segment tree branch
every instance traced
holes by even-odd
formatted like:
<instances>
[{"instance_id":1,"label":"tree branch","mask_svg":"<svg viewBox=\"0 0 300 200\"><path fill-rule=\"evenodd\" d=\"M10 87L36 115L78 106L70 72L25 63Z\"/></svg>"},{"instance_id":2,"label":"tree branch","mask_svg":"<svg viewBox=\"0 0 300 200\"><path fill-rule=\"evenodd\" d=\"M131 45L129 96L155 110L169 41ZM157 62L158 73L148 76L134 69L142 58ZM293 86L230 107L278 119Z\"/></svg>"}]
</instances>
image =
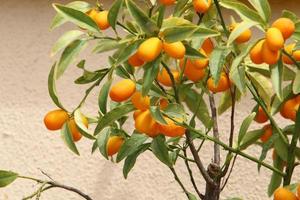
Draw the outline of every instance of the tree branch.
<instances>
[{"instance_id":1,"label":"tree branch","mask_svg":"<svg viewBox=\"0 0 300 200\"><path fill-rule=\"evenodd\" d=\"M211 110L213 122L213 134L215 139L219 140L219 134L217 120L217 113L215 103L214 97L212 93L209 94L209 99ZM215 164L220 165L220 146L216 143L214 143L214 160L213 160Z\"/></svg>"}]
</instances>

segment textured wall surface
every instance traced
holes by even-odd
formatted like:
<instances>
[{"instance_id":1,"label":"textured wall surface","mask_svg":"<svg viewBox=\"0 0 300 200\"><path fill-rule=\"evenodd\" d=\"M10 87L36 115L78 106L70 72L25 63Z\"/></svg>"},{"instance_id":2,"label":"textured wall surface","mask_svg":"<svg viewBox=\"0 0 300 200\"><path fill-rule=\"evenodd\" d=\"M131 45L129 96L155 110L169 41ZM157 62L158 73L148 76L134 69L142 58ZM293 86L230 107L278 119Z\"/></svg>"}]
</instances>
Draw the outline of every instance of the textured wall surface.
<instances>
[{"instance_id":1,"label":"textured wall surface","mask_svg":"<svg viewBox=\"0 0 300 200\"><path fill-rule=\"evenodd\" d=\"M115 164L105 160L97 153L90 155L91 143L85 139L77 143L81 153L80 157L75 156L64 146L58 132L48 132L42 122L44 114L55 107L48 96L47 85L47 78L50 67L54 59L49 57L49 53L51 46L62 32L73 26L69 26L50 32L48 27L54 14L50 0L0 0L0 112L0 168L16 171L23 175L45 178L39 170L43 170L56 180L69 185L77 187L88 193L96 200L182 200L186 198L174 180L171 173L150 154L143 155L138 160L128 179L124 180L122 176L122 164ZM231 178L222 195L222 199L234 196L238 196L248 200L267 200L266 192L270 171L263 168L259 174L256 169L257 165L239 157ZM84 94L84 86L74 87L73 80L80 75L81 71L74 67L67 69L66 75L58 82L58 92L64 104L70 109L74 108ZM7 188L0 188L0 200L18 200L34 191L35 183L19 180ZM44 193L41 199L54 200L76 200L81 198L73 194L57 189ZM285 8L290 9L300 14L299 0L275 0L272 6L278 16L278 10ZM254 105L250 99L239 104L236 119L237 128L240 124L242 119L249 113L248 109ZM228 118L230 113L225 113L219 120L223 139L228 136L229 125ZM88 100L85 111L91 113L97 113L96 99L97 89ZM106 58L98 55L90 57L88 61L88 66L103 66ZM210 162L211 143L207 142L201 154L206 164ZM177 169L184 182L189 183L186 171L182 163L178 163ZM249 152L259 155L260 149L256 147L252 147ZM204 185L198 175L196 179L203 191ZM299 182L299 172L295 177ZM187 187L192 188L188 183Z\"/></svg>"}]
</instances>

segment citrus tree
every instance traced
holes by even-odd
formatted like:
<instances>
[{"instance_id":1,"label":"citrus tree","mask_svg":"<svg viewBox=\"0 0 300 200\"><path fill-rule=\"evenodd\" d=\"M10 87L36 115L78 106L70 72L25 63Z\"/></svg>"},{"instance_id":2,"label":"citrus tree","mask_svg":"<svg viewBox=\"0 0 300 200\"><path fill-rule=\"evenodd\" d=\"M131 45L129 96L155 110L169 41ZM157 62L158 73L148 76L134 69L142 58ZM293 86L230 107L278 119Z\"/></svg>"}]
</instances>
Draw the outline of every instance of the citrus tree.
<instances>
[{"instance_id":1,"label":"citrus tree","mask_svg":"<svg viewBox=\"0 0 300 200\"><path fill-rule=\"evenodd\" d=\"M272 14L268 0L248 0L248 4L233 0L151 0L147 1L115 0L109 9L98 2L94 5L81 1L75 1L66 5L52 4L57 13L51 25L52 30L68 22L74 23L74 29L63 34L52 48L52 56L62 51L58 60L52 67L49 74L48 83L50 97L58 108L46 114L44 121L48 130L59 130L66 145L73 153L80 155L75 143L82 139L94 141L90 151L94 152L98 149L105 158L113 157L116 163L123 161L123 173L126 178L140 155L147 151L152 152L159 161L169 169L188 199L218 200L229 179L237 158L242 157L257 164L259 171L262 167L272 171L267 194L277 200L297 200L297 183L291 182L294 169L299 165L300 149L298 143L300 135L300 115L298 109L300 102L300 37L300 21L296 14L286 10L282 10L282 16L274 21L270 21ZM88 46L92 48L92 53L100 55L104 52L110 52L109 63L95 71L88 70L83 59L76 64L84 73L76 80L74 84L87 85L87 91L74 110L67 109L59 99L56 92L56 80L63 76L66 69L72 66L81 52ZM243 121L240 127L235 127L236 103L245 97L248 92L256 103L255 108L249 108L249 114ZM99 93L98 102L98 115L92 117L80 111L92 89ZM187 188L176 172L176 163L180 158L184 161L193 188ZM204 165L201 156L201 149L206 141L213 145L212 160L208 166ZM218 125L218 117L229 109L230 117L225 123L230 123L230 133L220 133ZM25 178L13 172L2 171L2 186L6 186L17 178ZM206 183L206 191L200 191L194 177L194 173L201 174ZM281 128L273 117L279 112L282 117L291 120L287 126ZM262 149L260 157L248 154L245 150L253 144ZM50 182L39 182L44 183L33 197L52 187ZM223 10L231 10L233 14L229 23L224 22ZM273 154L273 163L268 163L264 160L270 150ZM261 123L262 128L254 130L250 129L251 123ZM252 37L253 30L262 34L262 38ZM127 130L124 125L134 124L134 130ZM220 134L229 136L225 142L220 139ZM224 151L228 155L221 159L220 151ZM81 197L92 199L83 193ZM219 102L215 101L215 96L219 96Z\"/></svg>"}]
</instances>

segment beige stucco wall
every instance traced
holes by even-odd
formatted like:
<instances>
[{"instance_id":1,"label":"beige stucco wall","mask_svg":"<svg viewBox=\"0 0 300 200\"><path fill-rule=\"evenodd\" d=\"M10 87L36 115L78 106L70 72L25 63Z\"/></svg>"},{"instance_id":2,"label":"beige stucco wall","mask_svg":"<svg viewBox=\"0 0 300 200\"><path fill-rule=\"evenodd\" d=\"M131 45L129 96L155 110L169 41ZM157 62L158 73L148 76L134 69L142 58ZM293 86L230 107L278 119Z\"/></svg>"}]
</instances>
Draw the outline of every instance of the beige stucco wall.
<instances>
[{"instance_id":1,"label":"beige stucco wall","mask_svg":"<svg viewBox=\"0 0 300 200\"><path fill-rule=\"evenodd\" d=\"M122 176L122 164L114 164L104 159L98 153L90 155L91 143L85 139L78 143L81 154L80 158L74 155L64 146L58 133L48 132L43 125L42 120L45 113L55 107L48 96L47 85L47 76L51 65L54 60L49 57L49 51L52 45L63 31L68 30L67 26L53 32L49 32L48 26L54 14L50 0L0 0L0 120L0 168L16 171L24 175L45 178L40 172L40 168L58 181L79 188L88 193L96 200L181 200L185 198L179 187L173 179L171 173L150 154L143 155L138 160L128 179L124 180ZM270 171L262 168L261 172L257 174L256 165L240 157L233 172L232 178L222 194L222 199L232 196L238 196L248 200L262 200L267 199L266 192ZM80 70L70 67L63 78L58 84L59 93L63 102L70 108L74 107L84 93L84 87L75 87L72 81L81 74ZM24 181L18 181L7 188L0 188L0 199L18 200L34 191L35 183ZM81 198L73 194L57 189L45 193L41 198L47 200L76 200ZM278 11L286 7L300 13L299 0L276 0L273 4L275 15L279 15ZM236 122L238 127L242 119L249 113L248 108L253 107L253 101L245 100L238 106ZM229 114L225 113L220 120L221 133L225 139L228 135L229 124L228 120ZM86 110L91 113L97 113L96 90L89 100ZM211 143L206 143L206 148L200 153L206 164L210 161ZM90 58L88 64L94 66L103 65L103 57L98 55ZM182 163L178 163L178 171L184 182L189 183L187 173L183 167ZM259 154L260 148L252 147L249 152ZM205 185L197 175L202 191ZM299 182L299 172L295 177Z\"/></svg>"}]
</instances>

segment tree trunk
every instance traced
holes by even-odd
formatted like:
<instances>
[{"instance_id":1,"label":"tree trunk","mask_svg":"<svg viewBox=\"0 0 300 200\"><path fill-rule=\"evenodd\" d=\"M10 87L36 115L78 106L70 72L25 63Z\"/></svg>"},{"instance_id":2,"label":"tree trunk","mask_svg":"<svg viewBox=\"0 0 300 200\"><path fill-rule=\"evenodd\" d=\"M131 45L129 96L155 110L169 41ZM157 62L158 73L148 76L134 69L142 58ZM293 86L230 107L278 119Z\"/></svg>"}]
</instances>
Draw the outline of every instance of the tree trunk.
<instances>
[{"instance_id":1,"label":"tree trunk","mask_svg":"<svg viewBox=\"0 0 300 200\"><path fill-rule=\"evenodd\" d=\"M214 163L211 163L208 167L208 172L211 178L215 180L215 184L213 185L212 185L208 183L206 185L206 190L204 200L219 200L220 198L220 178L218 178L218 176L220 173L220 167Z\"/></svg>"}]
</instances>

